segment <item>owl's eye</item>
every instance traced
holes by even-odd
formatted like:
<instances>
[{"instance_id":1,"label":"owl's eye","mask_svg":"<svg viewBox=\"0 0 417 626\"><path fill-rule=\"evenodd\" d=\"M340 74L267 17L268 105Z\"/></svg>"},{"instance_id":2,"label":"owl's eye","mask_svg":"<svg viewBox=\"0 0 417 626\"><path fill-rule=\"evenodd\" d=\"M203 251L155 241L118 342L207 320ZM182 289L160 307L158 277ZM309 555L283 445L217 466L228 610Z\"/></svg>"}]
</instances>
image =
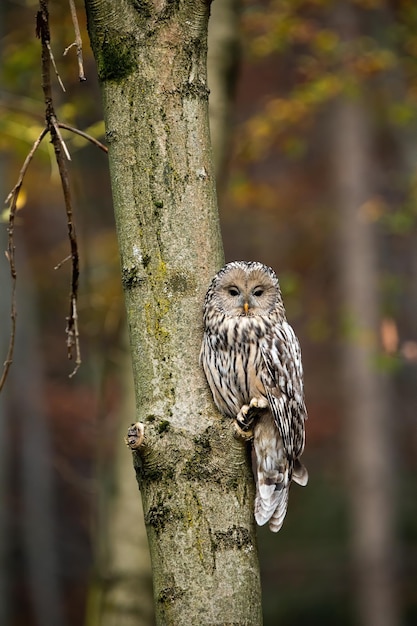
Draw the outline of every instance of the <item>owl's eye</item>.
<instances>
[{"instance_id":1,"label":"owl's eye","mask_svg":"<svg viewBox=\"0 0 417 626\"><path fill-rule=\"evenodd\" d=\"M230 287L228 291L230 296L235 297L240 295L239 289L236 287Z\"/></svg>"},{"instance_id":2,"label":"owl's eye","mask_svg":"<svg viewBox=\"0 0 417 626\"><path fill-rule=\"evenodd\" d=\"M258 287L254 289L253 294L255 297L259 297L263 295L264 291L265 290L260 287Z\"/></svg>"}]
</instances>

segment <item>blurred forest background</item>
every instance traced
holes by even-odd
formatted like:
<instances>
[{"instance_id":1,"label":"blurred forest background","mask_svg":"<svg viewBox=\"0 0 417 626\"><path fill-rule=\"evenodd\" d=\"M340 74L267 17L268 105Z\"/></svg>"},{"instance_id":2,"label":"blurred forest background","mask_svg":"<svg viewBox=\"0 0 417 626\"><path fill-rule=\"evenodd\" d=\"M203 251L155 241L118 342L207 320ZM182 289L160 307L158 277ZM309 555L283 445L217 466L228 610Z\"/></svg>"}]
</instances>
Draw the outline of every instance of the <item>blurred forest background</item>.
<instances>
[{"instance_id":1,"label":"blurred forest background","mask_svg":"<svg viewBox=\"0 0 417 626\"><path fill-rule=\"evenodd\" d=\"M308 411L306 462L311 478L307 489L293 487L286 522L278 535L259 529L265 625L410 626L417 623L417 5L413 0L214 0L213 9L211 63L226 61L227 103L217 103L213 84L212 117L227 115L226 127L213 137L219 175L218 195L226 259L258 260L273 266L280 279L289 319L298 334L303 350ZM81 138L63 131L73 160L69 164L81 261L79 319L83 364L75 377L68 378L74 366L67 359L65 331L70 277L68 263L54 269L69 253L64 206L52 147L47 139L39 147L26 177L17 217L18 327L14 362L0 401L0 624L13 626L95 624L152 624L149 571L144 534L137 521L140 505L129 451L123 448L123 433L134 419L119 266L106 155ZM4 199L14 185L26 155L43 128L44 110L40 76L40 44L35 35L36 0L2 0L0 7L0 194ZM86 82L79 82L75 50L62 54L75 38L67 2L51 2L51 45L66 92L53 85L59 120L79 128L104 141L99 90L81 1L78 8L84 46ZM0 352L5 359L10 331L10 275L5 255L0 256ZM7 250L7 206L0 210L0 243ZM227 11L214 20L218 5Z\"/></svg>"}]
</instances>

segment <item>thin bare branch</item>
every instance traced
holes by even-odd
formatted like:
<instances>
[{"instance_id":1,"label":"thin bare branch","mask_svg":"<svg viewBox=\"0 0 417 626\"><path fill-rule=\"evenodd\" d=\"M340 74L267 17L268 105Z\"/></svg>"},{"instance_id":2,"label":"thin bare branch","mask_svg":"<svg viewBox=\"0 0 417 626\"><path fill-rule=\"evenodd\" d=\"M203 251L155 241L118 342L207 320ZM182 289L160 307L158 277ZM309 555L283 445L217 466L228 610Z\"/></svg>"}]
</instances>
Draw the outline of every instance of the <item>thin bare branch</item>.
<instances>
[{"instance_id":1,"label":"thin bare branch","mask_svg":"<svg viewBox=\"0 0 417 626\"><path fill-rule=\"evenodd\" d=\"M46 45L49 52L50 59L59 83L64 93L66 90L63 83L58 71L53 54L50 44L50 42L46 42Z\"/></svg>"},{"instance_id":2,"label":"thin bare branch","mask_svg":"<svg viewBox=\"0 0 417 626\"><path fill-rule=\"evenodd\" d=\"M67 227L70 246L70 255L72 264L71 271L71 279L69 299L70 303L70 310L66 326L68 357L73 359L73 352L75 347L75 368L71 375L75 374L81 363L78 326L77 309L78 282L79 276L79 263L78 246L73 216L72 200L67 167L64 155L70 160L69 153L59 131L59 126L55 112L53 103L50 72L50 62L49 49L50 38L49 23L48 0L39 0L39 10L37 16L37 23L36 32L42 43L41 61L42 65L42 87L44 95L46 124L51 135L51 141L53 145L61 181L67 217Z\"/></svg>"},{"instance_id":3,"label":"thin bare branch","mask_svg":"<svg viewBox=\"0 0 417 626\"><path fill-rule=\"evenodd\" d=\"M69 0L70 9L75 33L75 41L69 46L64 50L64 57L71 48L75 46L77 51L77 57L79 72L79 78L80 82L86 81L83 65L82 42L78 20L75 5L74 0Z\"/></svg>"},{"instance_id":4,"label":"thin bare branch","mask_svg":"<svg viewBox=\"0 0 417 626\"><path fill-rule=\"evenodd\" d=\"M54 265L54 270L57 270L61 268L64 264L70 260L71 260L71 255L69 255L66 257L55 266Z\"/></svg>"},{"instance_id":5,"label":"thin bare branch","mask_svg":"<svg viewBox=\"0 0 417 626\"><path fill-rule=\"evenodd\" d=\"M81 364L81 359L78 324L77 303L75 296L73 297L71 303L71 313L67 320L67 338L68 358L71 359L73 354L73 350L75 346L75 368L69 376L70 379L76 374Z\"/></svg>"},{"instance_id":6,"label":"thin bare branch","mask_svg":"<svg viewBox=\"0 0 417 626\"><path fill-rule=\"evenodd\" d=\"M52 115L51 118L51 122L56 132L56 134L61 144L66 157L69 161L71 161L71 157L68 149L62 137L61 133L59 129L59 125L54 115Z\"/></svg>"},{"instance_id":7,"label":"thin bare branch","mask_svg":"<svg viewBox=\"0 0 417 626\"><path fill-rule=\"evenodd\" d=\"M79 270L78 246L73 221L72 203L67 169L63 153L67 159L71 160L70 154L59 129L61 125L57 121L53 104L50 74L50 64L52 64L63 91L65 90L57 70L50 44L48 0L39 0L39 10L36 17L36 35L41 39L42 47L42 87L44 94L46 127L42 131L34 143L23 164L16 184L7 196L6 203L10 202L10 208L8 230L8 247L5 253L9 263L12 283L11 294L11 329L9 345L0 380L0 392L3 387L13 360L13 354L15 341L17 312L16 307L16 279L14 233L14 226L18 199L25 175L35 153L45 135L50 133L54 149L62 186L67 216L67 223L71 252L69 256L56 266L57 270L65 261L72 259L70 298L70 313L67 319L67 337L68 357L72 359L75 348L75 367L70 377L76 373L81 364L77 308L77 301ZM101 143L79 130L78 133L94 143ZM66 127L71 131L78 132L71 127ZM107 152L106 148L100 144L100 148Z\"/></svg>"},{"instance_id":8,"label":"thin bare branch","mask_svg":"<svg viewBox=\"0 0 417 626\"><path fill-rule=\"evenodd\" d=\"M14 219L14 212L13 215L13 222L9 220L8 237L9 242L8 245L8 249L5 254L10 266L11 278L12 282L10 315L11 319L11 327L8 350L7 352L6 359L3 364L3 371L0 380L0 391L2 390L8 375L13 359L16 330L16 319L17 315L16 306L16 273L14 259L13 231ZM12 216L12 210L10 214Z\"/></svg>"},{"instance_id":9,"label":"thin bare branch","mask_svg":"<svg viewBox=\"0 0 417 626\"><path fill-rule=\"evenodd\" d=\"M66 56L71 49L77 45L75 41L68 46L64 49L63 56Z\"/></svg>"},{"instance_id":10,"label":"thin bare branch","mask_svg":"<svg viewBox=\"0 0 417 626\"><path fill-rule=\"evenodd\" d=\"M59 122L57 127L67 130L84 138L92 143L103 151L107 154L109 149L102 143L90 135L84 132L65 123Z\"/></svg>"},{"instance_id":11,"label":"thin bare branch","mask_svg":"<svg viewBox=\"0 0 417 626\"><path fill-rule=\"evenodd\" d=\"M5 202L6 204L10 202L10 207L8 229L8 247L5 253L7 259L9 263L11 276L11 303L10 308L11 328L8 349L0 381L0 391L2 390L8 375L13 360L13 356L16 332L16 320L17 316L16 303L16 279L14 233L14 225L18 199L25 175L33 157L42 140L48 132L48 128L44 128L39 136L34 143L23 164L16 184L8 195Z\"/></svg>"},{"instance_id":12,"label":"thin bare branch","mask_svg":"<svg viewBox=\"0 0 417 626\"><path fill-rule=\"evenodd\" d=\"M48 128L45 127L42 131L39 136L34 143L24 162L19 174L17 182L6 198L5 203L6 204L10 201L15 193L19 194L23 181L25 175L31 161L34 155L42 140L48 132Z\"/></svg>"}]
</instances>

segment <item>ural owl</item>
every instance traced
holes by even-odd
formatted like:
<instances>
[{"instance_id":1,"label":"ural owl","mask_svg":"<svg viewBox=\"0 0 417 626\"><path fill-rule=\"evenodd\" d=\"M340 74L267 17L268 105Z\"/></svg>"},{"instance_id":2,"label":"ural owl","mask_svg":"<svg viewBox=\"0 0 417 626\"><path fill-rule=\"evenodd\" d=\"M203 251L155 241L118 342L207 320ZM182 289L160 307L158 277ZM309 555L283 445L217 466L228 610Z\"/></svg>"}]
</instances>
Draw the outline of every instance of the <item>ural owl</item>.
<instances>
[{"instance_id":1,"label":"ural owl","mask_svg":"<svg viewBox=\"0 0 417 626\"><path fill-rule=\"evenodd\" d=\"M281 528L286 513L291 479L304 487L308 480L307 470L299 460L304 448L305 438L304 424L307 416L304 400L302 363L299 343L292 328L287 322L278 280L272 269L260 263L239 261L227 264L215 275L206 295L204 309L204 334L200 359L216 405L221 413L235 420L236 429L242 437L253 438L253 466L256 482L255 519L260 526L269 521L270 529L276 533Z\"/></svg>"}]
</instances>

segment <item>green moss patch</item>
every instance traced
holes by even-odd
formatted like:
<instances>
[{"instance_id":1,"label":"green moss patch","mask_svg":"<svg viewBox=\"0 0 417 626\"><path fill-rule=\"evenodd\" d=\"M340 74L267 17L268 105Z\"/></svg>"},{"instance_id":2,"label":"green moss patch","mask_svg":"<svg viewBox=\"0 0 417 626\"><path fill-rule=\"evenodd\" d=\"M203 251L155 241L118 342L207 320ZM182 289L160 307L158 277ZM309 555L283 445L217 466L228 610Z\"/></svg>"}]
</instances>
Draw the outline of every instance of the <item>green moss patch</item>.
<instances>
[{"instance_id":1,"label":"green moss patch","mask_svg":"<svg viewBox=\"0 0 417 626\"><path fill-rule=\"evenodd\" d=\"M102 81L113 81L118 82L127 77L136 68L136 61L134 53L136 45L132 36L121 36L113 31L110 36L105 36L101 44L97 49L96 59L99 79Z\"/></svg>"}]
</instances>

